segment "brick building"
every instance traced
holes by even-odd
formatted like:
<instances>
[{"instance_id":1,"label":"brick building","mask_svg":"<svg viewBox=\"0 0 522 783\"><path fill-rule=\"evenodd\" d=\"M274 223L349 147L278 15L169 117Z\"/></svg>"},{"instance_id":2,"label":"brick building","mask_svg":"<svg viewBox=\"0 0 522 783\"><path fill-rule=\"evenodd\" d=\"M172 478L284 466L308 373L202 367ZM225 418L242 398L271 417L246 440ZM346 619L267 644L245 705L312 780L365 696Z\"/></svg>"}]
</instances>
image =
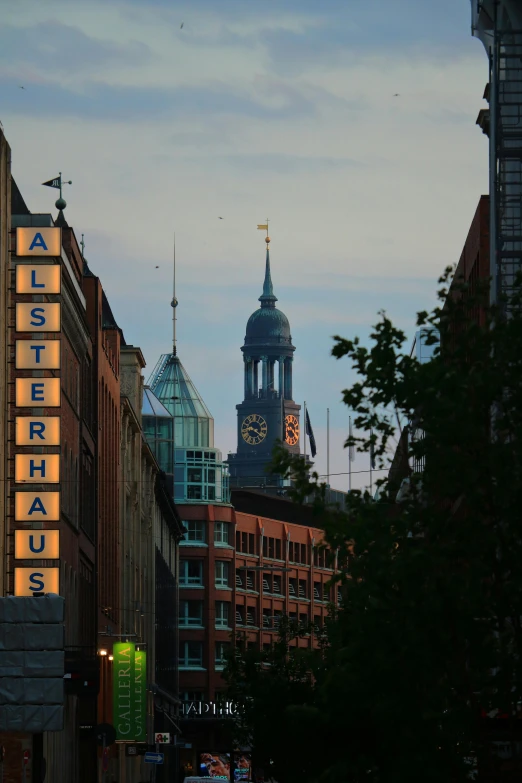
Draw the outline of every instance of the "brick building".
<instances>
[{"instance_id":1,"label":"brick building","mask_svg":"<svg viewBox=\"0 0 522 783\"><path fill-rule=\"evenodd\" d=\"M186 771L195 770L201 753L230 753L232 749L226 719L229 707L222 704L226 685L222 677L226 653L238 632L244 633L247 645L266 650L276 638L279 617L286 616L303 625L312 623L315 627L310 634L295 640L291 644L306 648L312 646L328 612L329 604L338 600L337 588L328 584L334 573L335 563L320 546L324 533L314 526L311 509L299 507L286 499L256 491L239 489L232 492L232 507L180 505L178 509L187 531L181 550L180 569L180 693L183 703L180 724L184 738L193 748L181 751L180 760Z\"/></svg>"},{"instance_id":2,"label":"brick building","mask_svg":"<svg viewBox=\"0 0 522 783\"><path fill-rule=\"evenodd\" d=\"M93 344L93 368L95 381L92 388L85 389L85 394L90 396L93 425L98 433L97 472L89 456L85 454L81 469L87 473L92 490L81 500L87 504L97 504L98 533L97 549L98 553L98 601L97 622L99 631L114 629L115 634L119 632L118 609L120 605L119 585L118 550L119 507L118 496L118 467L120 447L120 351L121 333L112 313L108 300L99 278L94 275L85 261L83 286L87 302L87 316Z\"/></svg>"},{"instance_id":3,"label":"brick building","mask_svg":"<svg viewBox=\"0 0 522 783\"><path fill-rule=\"evenodd\" d=\"M74 233L67 225L62 210L55 221L50 214L31 214L15 183L12 179L11 244L9 288L8 354L9 408L7 461L8 471L7 496L7 545L8 549L6 593L13 594L14 529L58 529L60 538L59 560L39 562L39 567L57 567L60 594L67 597L65 604L65 702L63 730L23 736L11 741L3 736L0 741L6 748L6 765L13 759L20 779L28 772L21 764L21 742L27 743L32 772L37 780L44 758L49 778L91 781L95 771L95 740L93 732L84 735L79 727L95 724L97 683L96 636L95 537L96 523L94 508L80 504L86 478L81 469L82 455L89 453L94 459L96 433L91 429L90 414L81 390L92 383L92 345L86 317L86 303L82 288L82 258ZM15 491L22 489L14 474L15 457L28 452L15 441L15 420L16 416L59 417L59 444L32 448L38 455L59 455L59 476L56 484L38 483L43 474L34 474L34 483L24 482L22 488L39 494L51 489L59 494L59 518L49 521L39 512L28 521L15 523ZM50 229L62 232L55 256L47 256L45 263L59 267L61 280L60 294L16 294L15 271L18 265L31 264L33 259L17 256L17 228ZM16 407L15 384L17 379L28 378L59 379L59 407ZM59 361L55 369L17 369L15 345L35 338L39 340L57 340ZM59 331L22 331L15 319L16 304L25 302L41 305L61 304L61 319ZM35 568L33 561L16 559L16 567ZM82 679L76 677L81 671Z\"/></svg>"}]
</instances>

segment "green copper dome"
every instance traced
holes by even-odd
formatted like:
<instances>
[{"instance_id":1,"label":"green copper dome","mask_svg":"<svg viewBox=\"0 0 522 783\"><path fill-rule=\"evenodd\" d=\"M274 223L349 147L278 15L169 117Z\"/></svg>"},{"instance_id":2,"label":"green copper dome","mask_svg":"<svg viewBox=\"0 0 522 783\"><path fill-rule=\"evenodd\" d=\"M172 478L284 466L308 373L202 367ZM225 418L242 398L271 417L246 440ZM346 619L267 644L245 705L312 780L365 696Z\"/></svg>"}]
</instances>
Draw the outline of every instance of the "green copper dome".
<instances>
[{"instance_id":1,"label":"green copper dome","mask_svg":"<svg viewBox=\"0 0 522 783\"><path fill-rule=\"evenodd\" d=\"M245 343L248 343L252 339L256 340L260 338L279 341L280 339L291 343L290 325L288 319L284 313L276 308L265 308L261 307L252 314L247 322Z\"/></svg>"}]
</instances>

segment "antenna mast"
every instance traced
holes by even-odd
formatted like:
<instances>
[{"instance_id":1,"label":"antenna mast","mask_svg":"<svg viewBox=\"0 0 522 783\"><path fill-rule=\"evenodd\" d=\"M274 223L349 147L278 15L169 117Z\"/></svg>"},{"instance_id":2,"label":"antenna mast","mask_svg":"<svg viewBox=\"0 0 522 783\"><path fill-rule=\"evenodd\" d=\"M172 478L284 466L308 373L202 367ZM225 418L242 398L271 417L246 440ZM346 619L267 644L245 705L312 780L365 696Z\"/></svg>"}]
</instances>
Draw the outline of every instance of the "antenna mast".
<instances>
[{"instance_id":1,"label":"antenna mast","mask_svg":"<svg viewBox=\"0 0 522 783\"><path fill-rule=\"evenodd\" d=\"M173 296L172 300L171 305L173 309L173 352L174 357L177 353L176 336L176 310L178 305L178 301L176 297L176 255L175 236L174 232L173 259Z\"/></svg>"}]
</instances>

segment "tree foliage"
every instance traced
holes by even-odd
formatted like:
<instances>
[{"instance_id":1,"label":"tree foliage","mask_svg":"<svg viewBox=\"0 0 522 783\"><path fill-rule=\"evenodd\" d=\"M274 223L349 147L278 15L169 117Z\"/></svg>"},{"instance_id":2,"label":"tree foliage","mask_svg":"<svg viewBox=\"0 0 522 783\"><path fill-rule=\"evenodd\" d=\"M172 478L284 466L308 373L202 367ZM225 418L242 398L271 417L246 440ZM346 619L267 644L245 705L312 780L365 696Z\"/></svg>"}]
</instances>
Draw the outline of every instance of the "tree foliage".
<instances>
[{"instance_id":1,"label":"tree foliage","mask_svg":"<svg viewBox=\"0 0 522 783\"><path fill-rule=\"evenodd\" d=\"M294 500L314 503L317 526L325 530L327 545L338 552L338 568L334 578L342 584L343 606L331 610L324 644L316 651L290 653L287 626L270 654L261 652L237 653L227 672L231 691L246 704L240 728L264 766L272 760L273 776L284 783L339 780L382 783L435 782L459 783L470 779L470 759L478 759L479 769L495 776L499 763L492 753L483 713L507 715L502 724L509 739L516 736L522 693L522 436L522 317L519 297L511 302L509 319L485 305L485 293L454 280L449 295L450 269L441 280L440 306L430 313L419 313L417 325L437 329L441 341L432 360L421 364L405 350L406 336L381 312L368 348L355 339L334 338L333 356L350 361L359 378L342 394L346 404L356 415L354 445L363 452L369 449L372 432L377 456L383 466L399 421L421 430L424 436L407 445L409 489L400 505L396 502L397 486L389 479L380 480L378 500L359 490L349 494L345 510L328 508L323 488L301 459L279 448L272 467L294 479ZM415 459L424 461L422 473L412 470Z\"/></svg>"}]
</instances>

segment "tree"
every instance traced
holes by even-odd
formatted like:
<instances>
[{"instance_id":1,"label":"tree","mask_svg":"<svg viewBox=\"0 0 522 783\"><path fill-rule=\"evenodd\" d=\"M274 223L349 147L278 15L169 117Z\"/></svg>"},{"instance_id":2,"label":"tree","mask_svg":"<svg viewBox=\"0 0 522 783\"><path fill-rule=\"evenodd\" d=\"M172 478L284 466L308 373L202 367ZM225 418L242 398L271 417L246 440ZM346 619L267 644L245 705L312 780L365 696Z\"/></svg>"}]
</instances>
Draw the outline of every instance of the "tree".
<instances>
[{"instance_id":1,"label":"tree","mask_svg":"<svg viewBox=\"0 0 522 783\"><path fill-rule=\"evenodd\" d=\"M343 604L328 624L326 645L306 661L306 688L299 687L302 670L286 667L287 640L282 639L275 671L258 666L253 677L242 657L229 677L233 688L242 677L243 696L252 700L243 720L249 725L253 747L278 756L284 740L287 755L295 760L304 749L309 762L300 772L299 781L341 780L404 783L411 781L459 783L468 780L475 759L482 774L498 776L502 764L494 757L483 714L504 713L505 736L514 740L522 696L522 522L522 306L518 295L510 303L510 318L484 304L484 289L473 292L454 279L449 297L447 287L452 275L447 269L439 296L442 304L431 313L419 313L417 325L437 328L441 343L430 363L420 364L404 350L406 338L382 312L371 336L371 347L336 336L333 356L350 360L359 380L343 392L345 404L356 413L355 428L368 435L352 438L358 450L369 450L371 437L382 466L399 422L416 422L424 437L408 445L408 457L422 457L425 467L420 475L409 469L409 491L400 505L395 502L396 488L386 479L380 481L378 501L363 492L351 492L344 510L328 508L317 474L310 475L304 461L278 449L273 468L294 478L294 500L301 502L312 497L319 527L324 527L329 546L339 551L339 571L335 578L342 584ZM483 326L473 317L478 302L487 315ZM275 689L277 711L270 712L268 689ZM262 730L254 714L260 704L267 729Z\"/></svg>"}]
</instances>

